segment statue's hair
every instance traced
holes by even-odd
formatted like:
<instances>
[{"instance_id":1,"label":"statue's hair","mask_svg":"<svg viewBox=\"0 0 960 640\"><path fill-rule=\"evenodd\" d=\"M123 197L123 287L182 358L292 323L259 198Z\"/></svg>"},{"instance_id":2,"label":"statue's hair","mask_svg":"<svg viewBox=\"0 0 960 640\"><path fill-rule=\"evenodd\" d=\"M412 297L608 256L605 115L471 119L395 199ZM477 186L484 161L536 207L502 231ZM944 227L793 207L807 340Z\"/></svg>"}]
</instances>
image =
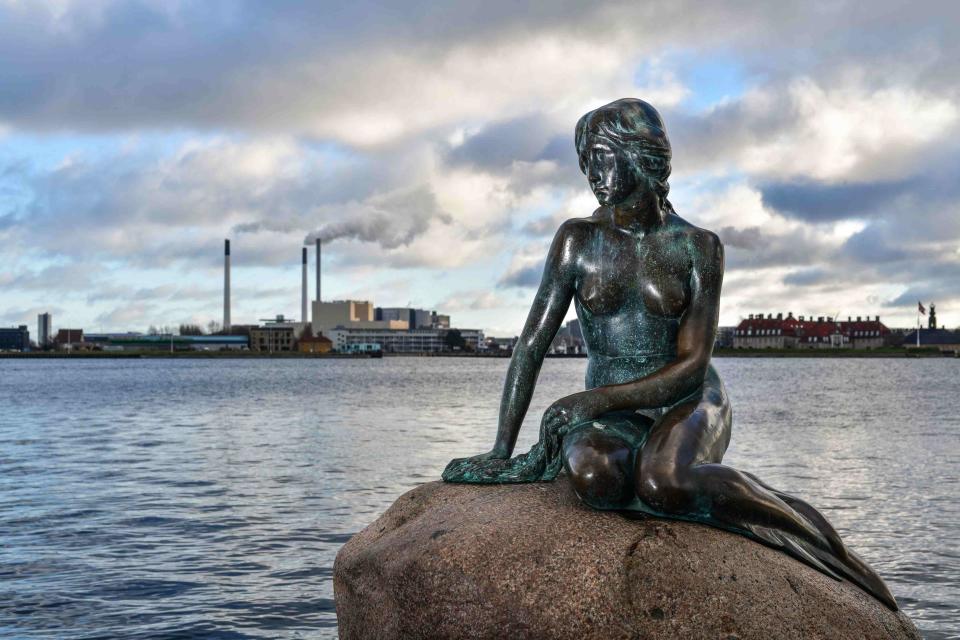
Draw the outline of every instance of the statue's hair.
<instances>
[{"instance_id":1,"label":"statue's hair","mask_svg":"<svg viewBox=\"0 0 960 640\"><path fill-rule=\"evenodd\" d=\"M636 172L638 180L647 181L660 198L662 208L671 213L676 213L668 199L672 151L662 118L653 106L643 100L632 98L623 98L589 112L580 118L575 128L575 142L581 170L586 172L587 166L588 139L596 137L604 138L628 156L630 167Z\"/></svg>"}]
</instances>

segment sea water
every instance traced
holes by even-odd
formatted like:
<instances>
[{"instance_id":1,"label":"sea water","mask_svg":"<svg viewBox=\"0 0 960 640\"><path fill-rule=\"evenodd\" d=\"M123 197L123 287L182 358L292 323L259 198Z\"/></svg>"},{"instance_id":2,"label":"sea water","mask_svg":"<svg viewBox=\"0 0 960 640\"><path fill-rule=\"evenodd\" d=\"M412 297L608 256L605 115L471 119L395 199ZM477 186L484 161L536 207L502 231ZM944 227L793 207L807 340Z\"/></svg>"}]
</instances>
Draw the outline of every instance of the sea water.
<instances>
[{"instance_id":1,"label":"sea water","mask_svg":"<svg viewBox=\"0 0 960 640\"><path fill-rule=\"evenodd\" d=\"M378 360L280 359L142 360L0 360L0 638L334 638L336 634L331 571L337 549L412 486L437 479L448 459L485 451L492 446L506 359L397 357ZM755 473L770 484L804 498L822 510L852 547L877 569L926 638L957 638L960 627L960 359L726 359L715 360L734 404L734 433L725 462ZM583 388L585 359L547 360L517 450L525 450L536 439L539 416L551 401Z\"/></svg>"}]
</instances>

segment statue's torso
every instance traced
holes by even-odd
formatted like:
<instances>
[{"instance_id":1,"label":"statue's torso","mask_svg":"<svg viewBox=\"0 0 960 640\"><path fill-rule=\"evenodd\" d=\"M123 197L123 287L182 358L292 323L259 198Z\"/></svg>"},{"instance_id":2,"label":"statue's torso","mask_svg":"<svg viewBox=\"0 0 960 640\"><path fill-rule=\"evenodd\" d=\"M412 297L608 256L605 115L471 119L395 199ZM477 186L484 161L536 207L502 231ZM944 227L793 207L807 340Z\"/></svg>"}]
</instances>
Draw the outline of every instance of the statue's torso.
<instances>
[{"instance_id":1,"label":"statue's torso","mask_svg":"<svg viewBox=\"0 0 960 640\"><path fill-rule=\"evenodd\" d=\"M694 264L690 251L689 235L699 230L672 214L663 226L647 234L636 234L617 228L606 217L585 219L580 232L575 305L590 358L586 382L588 388L631 381L650 374L675 358L677 337L680 319L689 302L690 294L689 284Z\"/></svg>"}]
</instances>

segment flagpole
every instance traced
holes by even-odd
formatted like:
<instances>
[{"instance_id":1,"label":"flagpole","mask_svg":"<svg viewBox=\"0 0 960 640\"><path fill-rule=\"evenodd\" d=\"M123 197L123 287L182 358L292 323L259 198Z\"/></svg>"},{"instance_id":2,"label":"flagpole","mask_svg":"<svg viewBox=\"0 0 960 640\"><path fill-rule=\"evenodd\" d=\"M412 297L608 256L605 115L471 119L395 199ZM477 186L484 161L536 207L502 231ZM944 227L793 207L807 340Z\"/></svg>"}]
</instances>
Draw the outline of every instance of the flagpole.
<instances>
[{"instance_id":1,"label":"flagpole","mask_svg":"<svg viewBox=\"0 0 960 640\"><path fill-rule=\"evenodd\" d=\"M916 345L919 349L920 345L920 315L919 308L918 306L917 317L917 334Z\"/></svg>"}]
</instances>

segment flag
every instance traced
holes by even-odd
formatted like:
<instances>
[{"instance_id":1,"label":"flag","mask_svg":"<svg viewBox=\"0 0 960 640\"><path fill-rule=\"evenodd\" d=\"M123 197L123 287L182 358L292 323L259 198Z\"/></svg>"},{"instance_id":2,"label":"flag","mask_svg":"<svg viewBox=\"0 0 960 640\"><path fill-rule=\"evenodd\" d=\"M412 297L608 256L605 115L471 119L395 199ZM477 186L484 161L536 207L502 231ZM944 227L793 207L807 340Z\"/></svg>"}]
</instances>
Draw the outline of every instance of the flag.
<instances>
[{"instance_id":1,"label":"flag","mask_svg":"<svg viewBox=\"0 0 960 640\"><path fill-rule=\"evenodd\" d=\"M918 301L918 313L925 315L926 315L926 310L920 301L919 303Z\"/></svg>"}]
</instances>

